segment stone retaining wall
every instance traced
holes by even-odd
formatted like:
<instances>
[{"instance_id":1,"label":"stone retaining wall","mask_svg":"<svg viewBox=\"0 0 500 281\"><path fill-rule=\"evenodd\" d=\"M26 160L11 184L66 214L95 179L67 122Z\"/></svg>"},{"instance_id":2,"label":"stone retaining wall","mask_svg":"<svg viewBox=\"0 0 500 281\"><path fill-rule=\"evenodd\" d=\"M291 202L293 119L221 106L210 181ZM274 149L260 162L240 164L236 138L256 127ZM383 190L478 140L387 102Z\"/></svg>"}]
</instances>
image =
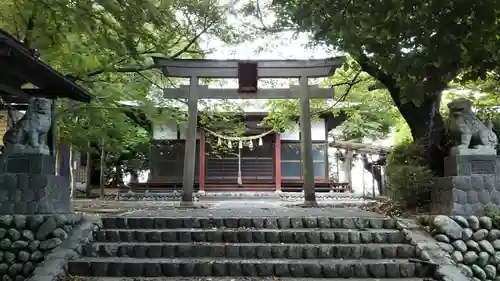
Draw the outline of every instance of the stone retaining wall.
<instances>
[{"instance_id":1,"label":"stone retaining wall","mask_svg":"<svg viewBox=\"0 0 500 281\"><path fill-rule=\"evenodd\" d=\"M473 280L500 280L500 230L493 228L492 218L484 216L482 217L470 216L466 217L462 216L452 216L452 217L440 215L435 217L432 224L434 237L442 249L451 255L452 260L458 264L464 274L469 277L473 277Z\"/></svg>"},{"instance_id":2,"label":"stone retaining wall","mask_svg":"<svg viewBox=\"0 0 500 281\"><path fill-rule=\"evenodd\" d=\"M61 215L4 215L0 216L0 274L2 277L1 281L21 281L31 276L35 268L44 261L46 255L61 244L67 239L74 226L81 221L81 215L71 214Z\"/></svg>"}]
</instances>

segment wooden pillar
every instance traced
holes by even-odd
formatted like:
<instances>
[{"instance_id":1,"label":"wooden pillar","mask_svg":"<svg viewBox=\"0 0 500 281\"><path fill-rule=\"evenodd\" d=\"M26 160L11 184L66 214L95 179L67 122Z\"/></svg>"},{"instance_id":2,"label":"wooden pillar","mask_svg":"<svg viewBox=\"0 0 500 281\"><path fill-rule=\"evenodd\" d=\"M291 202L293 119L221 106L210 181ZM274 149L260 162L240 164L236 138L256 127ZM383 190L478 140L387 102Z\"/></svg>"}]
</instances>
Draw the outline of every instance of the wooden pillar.
<instances>
[{"instance_id":1,"label":"wooden pillar","mask_svg":"<svg viewBox=\"0 0 500 281\"><path fill-rule=\"evenodd\" d=\"M276 133L275 138L275 191L277 192L281 192L281 139L279 133Z\"/></svg>"},{"instance_id":2,"label":"wooden pillar","mask_svg":"<svg viewBox=\"0 0 500 281\"><path fill-rule=\"evenodd\" d=\"M57 155L56 139L57 123L55 112L56 108L56 99L52 99L51 110L51 125L49 131L47 135L47 146L49 147L50 155L55 156Z\"/></svg>"},{"instance_id":3,"label":"wooden pillar","mask_svg":"<svg viewBox=\"0 0 500 281\"><path fill-rule=\"evenodd\" d=\"M300 138L300 145L302 169L302 175L304 183L303 189L304 191L304 203L310 205L317 205L315 194L314 177L314 171L312 149L311 119L310 106L310 97L308 79L306 76L302 76L299 81L300 89L300 127L301 131Z\"/></svg>"},{"instance_id":4,"label":"wooden pillar","mask_svg":"<svg viewBox=\"0 0 500 281\"><path fill-rule=\"evenodd\" d=\"M183 173L183 190L182 203L192 204L193 200L193 189L195 172L196 152L196 142L197 122L198 108L197 110L198 94L198 83L199 85L198 77L190 77L190 83L188 101L188 116L185 146L185 155Z\"/></svg>"},{"instance_id":5,"label":"wooden pillar","mask_svg":"<svg viewBox=\"0 0 500 281\"><path fill-rule=\"evenodd\" d=\"M200 193L204 193L205 173L205 135L203 131L201 133L200 131L199 148L199 191Z\"/></svg>"},{"instance_id":6,"label":"wooden pillar","mask_svg":"<svg viewBox=\"0 0 500 281\"><path fill-rule=\"evenodd\" d=\"M347 180L349 184L349 190L352 194L353 190L352 173L353 155L354 153L352 149L346 149L346 153L344 159L345 165L345 169Z\"/></svg>"}]
</instances>

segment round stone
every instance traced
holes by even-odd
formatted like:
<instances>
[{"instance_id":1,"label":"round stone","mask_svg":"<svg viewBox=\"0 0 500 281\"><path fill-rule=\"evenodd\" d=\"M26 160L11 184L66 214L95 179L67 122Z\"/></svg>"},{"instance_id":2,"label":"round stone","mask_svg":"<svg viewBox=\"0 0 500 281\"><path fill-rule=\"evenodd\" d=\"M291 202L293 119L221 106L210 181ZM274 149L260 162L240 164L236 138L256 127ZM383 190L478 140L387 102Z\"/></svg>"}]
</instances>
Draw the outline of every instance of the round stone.
<instances>
[{"instance_id":1,"label":"round stone","mask_svg":"<svg viewBox=\"0 0 500 281\"><path fill-rule=\"evenodd\" d=\"M21 236L20 232L16 229L14 228L12 228L8 230L8 237L13 241L19 240Z\"/></svg>"},{"instance_id":2,"label":"round stone","mask_svg":"<svg viewBox=\"0 0 500 281\"><path fill-rule=\"evenodd\" d=\"M28 262L30 258L30 253L29 253L26 251L20 251L18 254L18 260L22 262Z\"/></svg>"},{"instance_id":3,"label":"round stone","mask_svg":"<svg viewBox=\"0 0 500 281\"><path fill-rule=\"evenodd\" d=\"M6 274L9 268L9 265L6 263L0 263L0 274Z\"/></svg>"},{"instance_id":4,"label":"round stone","mask_svg":"<svg viewBox=\"0 0 500 281\"><path fill-rule=\"evenodd\" d=\"M39 248L43 251L51 250L52 249L58 246L62 243L62 240L59 238L54 237L56 238L51 238L47 240L41 242Z\"/></svg>"},{"instance_id":5,"label":"round stone","mask_svg":"<svg viewBox=\"0 0 500 281\"><path fill-rule=\"evenodd\" d=\"M1 240L0 241L0 250L5 250L10 249L12 243L10 239L6 238L5 238Z\"/></svg>"},{"instance_id":6,"label":"round stone","mask_svg":"<svg viewBox=\"0 0 500 281\"><path fill-rule=\"evenodd\" d=\"M33 231L38 229L38 227L42 224L44 220L43 216L39 215L33 215L27 217L27 225L29 229L33 230Z\"/></svg>"},{"instance_id":7,"label":"round stone","mask_svg":"<svg viewBox=\"0 0 500 281\"><path fill-rule=\"evenodd\" d=\"M490 258L490 260L489 260L491 264L496 265L500 264L500 252L495 252L495 254L493 254Z\"/></svg>"},{"instance_id":8,"label":"round stone","mask_svg":"<svg viewBox=\"0 0 500 281\"><path fill-rule=\"evenodd\" d=\"M0 216L0 225L7 228L11 226L12 225L13 217L12 215L4 215Z\"/></svg>"},{"instance_id":9,"label":"round stone","mask_svg":"<svg viewBox=\"0 0 500 281\"><path fill-rule=\"evenodd\" d=\"M19 263L15 263L11 265L8 272L9 272L9 275L14 276L21 272L22 272L23 266L23 265Z\"/></svg>"},{"instance_id":10,"label":"round stone","mask_svg":"<svg viewBox=\"0 0 500 281\"><path fill-rule=\"evenodd\" d=\"M483 216L479 218L480 227L485 228L483 229L491 230L492 228L492 219L489 217Z\"/></svg>"},{"instance_id":11,"label":"round stone","mask_svg":"<svg viewBox=\"0 0 500 281\"><path fill-rule=\"evenodd\" d=\"M474 276L481 280L485 280L487 277L487 276L483 269L479 266L475 264L471 266L472 271Z\"/></svg>"},{"instance_id":12,"label":"round stone","mask_svg":"<svg viewBox=\"0 0 500 281\"><path fill-rule=\"evenodd\" d=\"M466 265L459 263L461 264L458 264L459 267L464 274L465 275L468 277L472 277L473 275L473 273L470 267Z\"/></svg>"},{"instance_id":13,"label":"round stone","mask_svg":"<svg viewBox=\"0 0 500 281\"><path fill-rule=\"evenodd\" d=\"M487 264L488 264L490 257L488 253L486 252L480 252L476 261L476 262L479 266L483 267Z\"/></svg>"},{"instance_id":14,"label":"round stone","mask_svg":"<svg viewBox=\"0 0 500 281\"><path fill-rule=\"evenodd\" d=\"M462 252L463 253L467 251L467 246L465 242L461 240L457 240L453 242L452 241L452 246L458 251Z\"/></svg>"},{"instance_id":15,"label":"round stone","mask_svg":"<svg viewBox=\"0 0 500 281\"><path fill-rule=\"evenodd\" d=\"M464 258L464 264L470 265L475 263L478 258L478 254L477 253L473 251L468 251L470 252L465 253Z\"/></svg>"},{"instance_id":16,"label":"round stone","mask_svg":"<svg viewBox=\"0 0 500 281\"><path fill-rule=\"evenodd\" d=\"M451 255L452 259L456 262L459 263L463 262L464 257L463 256L461 252L459 251L454 251Z\"/></svg>"},{"instance_id":17,"label":"round stone","mask_svg":"<svg viewBox=\"0 0 500 281\"><path fill-rule=\"evenodd\" d=\"M478 243L481 249L489 254L493 255L495 252L495 250L490 242L486 240L481 240L483 241L479 241Z\"/></svg>"},{"instance_id":18,"label":"round stone","mask_svg":"<svg viewBox=\"0 0 500 281\"><path fill-rule=\"evenodd\" d=\"M18 241L14 241L11 245L11 248L14 249L22 249L27 247L28 246L28 242L23 240L16 240Z\"/></svg>"},{"instance_id":19,"label":"round stone","mask_svg":"<svg viewBox=\"0 0 500 281\"><path fill-rule=\"evenodd\" d=\"M17 229L24 229L26 226L27 219L25 215L15 215L13 219L14 225Z\"/></svg>"},{"instance_id":20,"label":"round stone","mask_svg":"<svg viewBox=\"0 0 500 281\"><path fill-rule=\"evenodd\" d=\"M468 249L476 252L480 252L481 250L479 245L476 241L472 240L470 240L466 242L467 247Z\"/></svg>"},{"instance_id":21,"label":"round stone","mask_svg":"<svg viewBox=\"0 0 500 281\"><path fill-rule=\"evenodd\" d=\"M454 240L461 239L463 230L461 226L449 217L447 216L441 215L437 215L439 216L436 216L433 222L433 226L437 229L440 234L444 234L450 238Z\"/></svg>"},{"instance_id":22,"label":"round stone","mask_svg":"<svg viewBox=\"0 0 500 281\"><path fill-rule=\"evenodd\" d=\"M493 229L489 231L488 238L489 241L493 241L499 238L500 238L500 230L496 229Z\"/></svg>"},{"instance_id":23,"label":"round stone","mask_svg":"<svg viewBox=\"0 0 500 281\"><path fill-rule=\"evenodd\" d=\"M40 244L40 241L38 240L34 240L30 242L28 247L30 250L32 252L38 249Z\"/></svg>"},{"instance_id":24,"label":"round stone","mask_svg":"<svg viewBox=\"0 0 500 281\"><path fill-rule=\"evenodd\" d=\"M34 233L30 230L26 229L22 231L22 237L27 240L30 241L34 240Z\"/></svg>"},{"instance_id":25,"label":"round stone","mask_svg":"<svg viewBox=\"0 0 500 281\"><path fill-rule=\"evenodd\" d=\"M44 254L43 256L42 252L38 251L33 251L35 252L31 253L30 257L30 261L34 262L38 262L42 260L44 258Z\"/></svg>"},{"instance_id":26,"label":"round stone","mask_svg":"<svg viewBox=\"0 0 500 281\"><path fill-rule=\"evenodd\" d=\"M54 230L53 235L54 237L59 238L62 240L64 240L68 238L68 234L62 229L60 228L58 228Z\"/></svg>"},{"instance_id":27,"label":"round stone","mask_svg":"<svg viewBox=\"0 0 500 281\"><path fill-rule=\"evenodd\" d=\"M454 250L454 247L450 244L441 242L437 242L437 243L439 246L440 247L447 252L451 254Z\"/></svg>"},{"instance_id":28,"label":"round stone","mask_svg":"<svg viewBox=\"0 0 500 281\"><path fill-rule=\"evenodd\" d=\"M480 225L478 217L474 216L470 216L466 218L469 224L469 228L470 228L474 231L478 230L480 226Z\"/></svg>"},{"instance_id":29,"label":"round stone","mask_svg":"<svg viewBox=\"0 0 500 281\"><path fill-rule=\"evenodd\" d=\"M439 242L448 243L450 243L450 239L445 235L443 234L439 234L435 236L434 235L435 240Z\"/></svg>"},{"instance_id":30,"label":"round stone","mask_svg":"<svg viewBox=\"0 0 500 281\"><path fill-rule=\"evenodd\" d=\"M472 238L473 240L478 242L487 238L489 231L485 229L480 229L473 233Z\"/></svg>"},{"instance_id":31,"label":"round stone","mask_svg":"<svg viewBox=\"0 0 500 281\"><path fill-rule=\"evenodd\" d=\"M463 229L462 238L462 240L466 241L470 240L473 234L473 233L472 229L468 228L464 228L466 229Z\"/></svg>"},{"instance_id":32,"label":"round stone","mask_svg":"<svg viewBox=\"0 0 500 281\"><path fill-rule=\"evenodd\" d=\"M461 227L466 228L470 227L469 226L469 224L466 218L462 216L453 216L453 220L458 223Z\"/></svg>"},{"instance_id":33,"label":"round stone","mask_svg":"<svg viewBox=\"0 0 500 281\"><path fill-rule=\"evenodd\" d=\"M47 220L42 223L40 227L36 233L36 239L39 240L45 240L49 234L53 232L57 227L56 219L53 217L48 217Z\"/></svg>"},{"instance_id":34,"label":"round stone","mask_svg":"<svg viewBox=\"0 0 500 281\"><path fill-rule=\"evenodd\" d=\"M484 268L484 270L486 274L488 279L493 279L495 278L497 273L496 268L495 266L491 265L486 265Z\"/></svg>"},{"instance_id":35,"label":"round stone","mask_svg":"<svg viewBox=\"0 0 500 281\"><path fill-rule=\"evenodd\" d=\"M11 252L4 252L4 260L9 264L11 264L15 262L16 256L16 255Z\"/></svg>"}]
</instances>

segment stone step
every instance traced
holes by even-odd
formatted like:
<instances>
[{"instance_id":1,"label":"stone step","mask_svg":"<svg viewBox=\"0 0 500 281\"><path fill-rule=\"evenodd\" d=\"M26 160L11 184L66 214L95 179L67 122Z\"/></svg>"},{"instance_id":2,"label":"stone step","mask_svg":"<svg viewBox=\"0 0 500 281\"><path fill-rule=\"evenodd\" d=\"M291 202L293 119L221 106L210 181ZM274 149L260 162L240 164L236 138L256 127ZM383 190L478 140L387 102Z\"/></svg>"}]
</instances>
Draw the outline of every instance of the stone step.
<instances>
[{"instance_id":1,"label":"stone step","mask_svg":"<svg viewBox=\"0 0 500 281\"><path fill-rule=\"evenodd\" d=\"M193 258L159 259L112 258L83 257L79 259L68 262L68 274L80 276L142 277L173 276L226 276L297 277L330 278L394 278L425 277L431 274L432 266L412 262L405 259L386 259L374 260L358 259L354 260L314 259L233 259Z\"/></svg>"},{"instance_id":2,"label":"stone step","mask_svg":"<svg viewBox=\"0 0 500 281\"><path fill-rule=\"evenodd\" d=\"M225 228L223 229L164 229L158 230L136 229L106 229L98 231L94 233L97 242L214 242L237 243L313 243L317 244L324 243L356 244L365 243L404 243L405 239L404 233L400 231L388 229L359 230L341 229L235 229Z\"/></svg>"},{"instance_id":3,"label":"stone step","mask_svg":"<svg viewBox=\"0 0 500 281\"><path fill-rule=\"evenodd\" d=\"M104 217L102 219L104 228L113 229L119 228L146 229L203 228L264 228L277 229L300 228L335 228L358 229L374 228L377 229L396 229L396 220L388 218L368 217L353 218L351 217L344 218L340 217L279 217L243 218L225 218L208 217L204 218L180 217Z\"/></svg>"},{"instance_id":4,"label":"stone step","mask_svg":"<svg viewBox=\"0 0 500 281\"><path fill-rule=\"evenodd\" d=\"M278 281L276 280L285 281L304 281L302 280L311 281L345 281L345 278L301 278L285 277L281 278L271 277L213 277L203 277L199 276L197 277L142 277L139 281ZM413 278L400 278L396 279L388 278L350 278L349 281L430 281L433 279ZM90 277L86 278L84 277L77 280L84 281L138 281L137 278L117 277Z\"/></svg>"},{"instance_id":5,"label":"stone step","mask_svg":"<svg viewBox=\"0 0 500 281\"><path fill-rule=\"evenodd\" d=\"M233 258L268 258L291 259L319 259L324 258L369 259L411 258L415 257L415 247L408 244L280 244L258 243L226 244L228 243L205 243L95 243L84 246L83 251L83 256L98 257L125 257L144 258L211 257L218 258L222 257Z\"/></svg>"}]
</instances>

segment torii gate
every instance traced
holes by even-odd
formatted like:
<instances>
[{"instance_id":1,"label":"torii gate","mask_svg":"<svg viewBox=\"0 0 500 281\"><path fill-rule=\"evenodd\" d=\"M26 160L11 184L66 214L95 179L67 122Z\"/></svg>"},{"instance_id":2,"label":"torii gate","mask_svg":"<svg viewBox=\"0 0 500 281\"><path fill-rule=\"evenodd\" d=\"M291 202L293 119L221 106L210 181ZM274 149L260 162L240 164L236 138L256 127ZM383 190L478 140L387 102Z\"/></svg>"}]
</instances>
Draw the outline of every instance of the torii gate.
<instances>
[{"instance_id":1,"label":"torii gate","mask_svg":"<svg viewBox=\"0 0 500 281\"><path fill-rule=\"evenodd\" d=\"M310 107L310 98L333 98L333 89L320 88L316 85L309 85L308 78L327 77L333 75L334 71L343 64L345 58L339 57L330 59L308 60L257 60L253 61L225 60L167 59L157 57L153 59L157 67L162 69L163 74L168 77L175 77L190 78L190 85L177 88L164 88L164 98L186 98L188 106L188 116L185 149L185 156L183 174L183 190L182 203L191 203L193 199L193 189L195 173L197 120L198 114L197 99L300 99L300 145L302 169L302 176L304 180L304 195L306 204L316 205L314 183ZM263 78L299 78L299 86L286 89L257 89L258 80ZM207 86L199 85L199 78L239 78L239 89L212 89Z\"/></svg>"}]
</instances>

